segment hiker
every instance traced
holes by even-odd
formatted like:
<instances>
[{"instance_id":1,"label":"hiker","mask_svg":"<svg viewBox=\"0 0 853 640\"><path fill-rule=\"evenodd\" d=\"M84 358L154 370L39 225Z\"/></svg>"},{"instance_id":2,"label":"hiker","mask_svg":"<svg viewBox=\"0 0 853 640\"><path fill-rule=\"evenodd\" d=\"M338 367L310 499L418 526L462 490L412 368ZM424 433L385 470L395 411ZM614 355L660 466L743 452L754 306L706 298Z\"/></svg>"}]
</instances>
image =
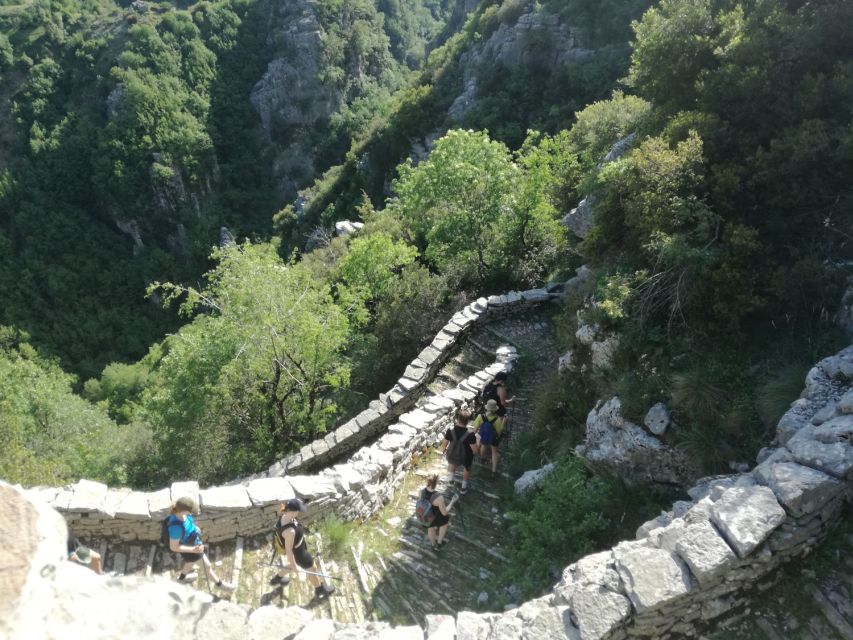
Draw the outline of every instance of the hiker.
<instances>
[{"instance_id":1,"label":"hiker","mask_svg":"<svg viewBox=\"0 0 853 640\"><path fill-rule=\"evenodd\" d=\"M449 526L451 510L458 498L458 494L453 497L448 504L445 504L444 496L436 491L438 480L438 475L433 475L428 479L425 487L421 490L420 499L428 501L432 506L433 516L428 526L427 533L432 550L437 552L446 543L446 537Z\"/></svg>"},{"instance_id":2,"label":"hiker","mask_svg":"<svg viewBox=\"0 0 853 640\"><path fill-rule=\"evenodd\" d=\"M447 480L448 484L453 482L455 472L459 465L463 465L463 478L460 493L464 495L468 492L471 468L478 445L477 438L472 429L468 427L472 413L466 409L458 412L455 417L453 427L447 430L444 435L444 448L443 453L448 461L448 475Z\"/></svg>"},{"instance_id":3,"label":"hiker","mask_svg":"<svg viewBox=\"0 0 853 640\"><path fill-rule=\"evenodd\" d=\"M274 539L275 550L280 559L286 557L290 565L281 564L277 574L270 581L270 585L287 585L291 579L284 575L284 571L296 571L298 567L306 572L310 584L314 587L315 597L319 599L327 597L335 591L334 586L324 583L316 573L307 573L315 568L314 560L307 547L303 527L297 520L298 513L306 511L304 505L299 499L292 499L279 505L279 517L276 523Z\"/></svg>"},{"instance_id":4,"label":"hiker","mask_svg":"<svg viewBox=\"0 0 853 640\"><path fill-rule=\"evenodd\" d=\"M81 544L78 538L69 531L67 542L67 556L69 560L80 564L89 566L96 574L103 574L102 559L100 554Z\"/></svg>"},{"instance_id":5,"label":"hiker","mask_svg":"<svg viewBox=\"0 0 853 640\"><path fill-rule=\"evenodd\" d=\"M201 538L201 529L197 527L191 514L199 511L194 499L187 497L182 497L171 507L171 514L167 517L165 525L168 529L169 547L170 551L180 555L183 562L182 568L178 578L179 582L190 583L196 580L197 576L194 566L201 560L208 580L212 580L216 586L224 591L231 592L236 591L236 586L219 578L216 574L209 559L206 554L206 550Z\"/></svg>"},{"instance_id":6,"label":"hiker","mask_svg":"<svg viewBox=\"0 0 853 640\"><path fill-rule=\"evenodd\" d=\"M504 370L495 375L493 379L485 385L481 393L481 401L484 405L491 399L496 401L498 408L498 416L505 418L507 411L507 406L515 401L515 397L508 399L507 396L506 383L508 375Z\"/></svg>"},{"instance_id":7,"label":"hiker","mask_svg":"<svg viewBox=\"0 0 853 640\"><path fill-rule=\"evenodd\" d=\"M491 477L495 478L499 456L498 448L504 431L506 420L499 415L499 406L497 400L491 399L485 403L485 407L474 419L473 426L480 438L480 453L482 461L487 463L487 451L491 448Z\"/></svg>"}]
</instances>

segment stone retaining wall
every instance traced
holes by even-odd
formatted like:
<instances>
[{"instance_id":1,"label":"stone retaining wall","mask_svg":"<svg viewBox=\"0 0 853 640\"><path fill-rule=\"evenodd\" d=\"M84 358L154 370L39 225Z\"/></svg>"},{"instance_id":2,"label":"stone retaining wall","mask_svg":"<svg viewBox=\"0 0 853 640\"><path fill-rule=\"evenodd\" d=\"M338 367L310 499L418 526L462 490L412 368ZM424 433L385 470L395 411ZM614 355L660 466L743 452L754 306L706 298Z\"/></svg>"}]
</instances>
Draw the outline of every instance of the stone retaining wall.
<instances>
[{"instance_id":1,"label":"stone retaining wall","mask_svg":"<svg viewBox=\"0 0 853 640\"><path fill-rule=\"evenodd\" d=\"M193 496L203 511L196 520L210 543L268 531L279 502L297 496L310 504L307 522L334 513L346 520L366 518L384 504L402 480L413 453L433 443L441 434L457 405L476 396L480 388L499 371L507 369L516 356L514 347L499 348L496 363L462 381L457 387L431 397L423 396L428 384L464 337L478 324L564 296L587 282L591 272L583 266L571 280L542 288L479 299L453 315L432 341L408 366L396 384L360 414L292 456L275 463L265 472L222 486L201 489L196 481L175 482L169 487L151 492L133 491L83 479L71 486L46 488L40 487L25 490L33 499L47 504L64 515L69 525L81 539L158 541L161 523L174 501L183 496ZM381 432L386 431L377 441L356 451L345 461L308 476L304 471L338 460Z\"/></svg>"}]
</instances>

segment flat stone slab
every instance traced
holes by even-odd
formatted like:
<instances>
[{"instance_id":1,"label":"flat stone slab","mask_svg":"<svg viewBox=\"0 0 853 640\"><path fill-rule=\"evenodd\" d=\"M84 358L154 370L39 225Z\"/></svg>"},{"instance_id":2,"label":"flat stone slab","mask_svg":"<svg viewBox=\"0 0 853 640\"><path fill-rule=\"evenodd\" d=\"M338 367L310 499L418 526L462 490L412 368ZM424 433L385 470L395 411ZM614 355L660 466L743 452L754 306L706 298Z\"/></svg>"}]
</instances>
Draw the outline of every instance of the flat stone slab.
<instances>
[{"instance_id":1,"label":"flat stone slab","mask_svg":"<svg viewBox=\"0 0 853 640\"><path fill-rule=\"evenodd\" d=\"M521 292L521 297L528 302L544 302L550 299L550 293L545 289L532 289Z\"/></svg>"},{"instance_id":2,"label":"flat stone slab","mask_svg":"<svg viewBox=\"0 0 853 640\"><path fill-rule=\"evenodd\" d=\"M744 558L767 539L772 532L786 520L786 514L769 488L761 486L752 487L734 487L724 492L720 498L711 508L710 518L740 558Z\"/></svg>"},{"instance_id":3,"label":"flat stone slab","mask_svg":"<svg viewBox=\"0 0 853 640\"><path fill-rule=\"evenodd\" d=\"M69 500L65 511L74 513L99 511L106 497L108 489L107 485L84 479L80 479L72 488L74 493Z\"/></svg>"},{"instance_id":4,"label":"flat stone slab","mask_svg":"<svg viewBox=\"0 0 853 640\"><path fill-rule=\"evenodd\" d=\"M392 433L388 433L380 438L377 444L382 450L389 451L395 451L405 449L410 440L410 437L400 434Z\"/></svg>"},{"instance_id":5,"label":"flat stone slab","mask_svg":"<svg viewBox=\"0 0 853 640\"><path fill-rule=\"evenodd\" d=\"M365 479L362 474L358 471L354 465L347 463L333 466L333 470L346 485L345 489L350 490L357 490L364 486L365 482Z\"/></svg>"},{"instance_id":6,"label":"flat stone slab","mask_svg":"<svg viewBox=\"0 0 853 640\"><path fill-rule=\"evenodd\" d=\"M853 470L853 420L853 415L842 415L828 421L819 426L808 425L799 430L787 443L788 448L796 461L806 466L813 467L837 478L848 478Z\"/></svg>"},{"instance_id":7,"label":"flat stone slab","mask_svg":"<svg viewBox=\"0 0 853 640\"><path fill-rule=\"evenodd\" d=\"M664 550L633 543L620 543L613 551L616 568L625 586L625 591L638 613L656 609L668 604L692 591L692 586L688 569L682 562L671 553Z\"/></svg>"},{"instance_id":8,"label":"flat stone slab","mask_svg":"<svg viewBox=\"0 0 853 640\"><path fill-rule=\"evenodd\" d=\"M302 475L300 476L289 476L286 478L290 483L297 497L308 500L312 500L320 497L337 495L337 491L332 481L325 477L314 475Z\"/></svg>"},{"instance_id":9,"label":"flat stone slab","mask_svg":"<svg viewBox=\"0 0 853 640\"><path fill-rule=\"evenodd\" d=\"M413 380L405 377L401 377L397 382L397 384L408 392L414 390L421 383L417 380Z\"/></svg>"},{"instance_id":10,"label":"flat stone slab","mask_svg":"<svg viewBox=\"0 0 853 640\"><path fill-rule=\"evenodd\" d=\"M296 497L293 489L290 484L285 478L279 477L271 477L269 478L262 478L251 481L246 488L250 499L253 504L261 506L282 502Z\"/></svg>"},{"instance_id":11,"label":"flat stone slab","mask_svg":"<svg viewBox=\"0 0 853 640\"><path fill-rule=\"evenodd\" d=\"M173 482L170 488L171 501L174 503L179 499L183 497L189 497L198 504L199 498L199 492L200 490L198 481L179 481L177 482Z\"/></svg>"},{"instance_id":12,"label":"flat stone slab","mask_svg":"<svg viewBox=\"0 0 853 640\"><path fill-rule=\"evenodd\" d=\"M165 488L158 491L152 492L148 494L148 510L152 518L159 519L165 518L171 509L171 492L170 488Z\"/></svg>"},{"instance_id":13,"label":"flat stone slab","mask_svg":"<svg viewBox=\"0 0 853 640\"><path fill-rule=\"evenodd\" d=\"M252 611L249 616L248 623L248 637L254 640L282 640L282 629L286 629L288 634L296 634L313 619L313 613L303 608L294 606L285 608L280 608L276 606L263 606Z\"/></svg>"},{"instance_id":14,"label":"flat stone slab","mask_svg":"<svg viewBox=\"0 0 853 640\"><path fill-rule=\"evenodd\" d=\"M675 552L687 565L701 586L709 586L716 582L729 567L737 561L736 555L711 524L707 520L686 526L683 530L675 543Z\"/></svg>"},{"instance_id":15,"label":"flat stone slab","mask_svg":"<svg viewBox=\"0 0 853 640\"><path fill-rule=\"evenodd\" d=\"M241 511L252 507L252 502L246 488L240 485L230 486L213 487L200 492L201 506L204 510L221 511Z\"/></svg>"},{"instance_id":16,"label":"flat stone slab","mask_svg":"<svg viewBox=\"0 0 853 640\"><path fill-rule=\"evenodd\" d=\"M114 517L117 510L124 500L132 491L130 488L119 488L117 489L109 489L103 502L100 508L100 512L110 516L110 517Z\"/></svg>"},{"instance_id":17,"label":"flat stone slab","mask_svg":"<svg viewBox=\"0 0 853 640\"><path fill-rule=\"evenodd\" d=\"M150 495L147 493L133 491L125 497L115 510L115 518L135 520L149 520L151 517L149 511L149 501Z\"/></svg>"},{"instance_id":18,"label":"flat stone slab","mask_svg":"<svg viewBox=\"0 0 853 640\"><path fill-rule=\"evenodd\" d=\"M425 618L426 631L425 636L426 640L454 640L456 636L456 623L454 617L449 615L435 614L437 615L426 615Z\"/></svg>"},{"instance_id":19,"label":"flat stone slab","mask_svg":"<svg viewBox=\"0 0 853 640\"><path fill-rule=\"evenodd\" d=\"M424 348L417 357L423 362L427 365L431 365L439 358L441 354L438 350L428 346L429 347Z\"/></svg>"},{"instance_id":20,"label":"flat stone slab","mask_svg":"<svg viewBox=\"0 0 853 640\"><path fill-rule=\"evenodd\" d=\"M631 610L631 603L625 596L601 587L588 586L575 590L570 602L570 608L573 614L582 639L602 638L621 626L624 621L629 617Z\"/></svg>"},{"instance_id":21,"label":"flat stone slab","mask_svg":"<svg viewBox=\"0 0 853 640\"><path fill-rule=\"evenodd\" d=\"M761 484L769 487L785 510L795 518L818 511L825 503L844 491L845 484L820 471L792 462L780 462L778 463L764 463L755 468L754 474Z\"/></svg>"}]
</instances>

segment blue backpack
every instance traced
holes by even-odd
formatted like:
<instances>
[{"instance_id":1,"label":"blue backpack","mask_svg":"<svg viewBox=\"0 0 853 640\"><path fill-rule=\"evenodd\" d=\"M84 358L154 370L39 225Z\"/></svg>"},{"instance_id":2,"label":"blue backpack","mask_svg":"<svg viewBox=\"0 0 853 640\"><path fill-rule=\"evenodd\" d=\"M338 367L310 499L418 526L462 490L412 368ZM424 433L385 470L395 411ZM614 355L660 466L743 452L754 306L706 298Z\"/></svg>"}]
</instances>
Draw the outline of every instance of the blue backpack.
<instances>
[{"instance_id":1,"label":"blue backpack","mask_svg":"<svg viewBox=\"0 0 853 640\"><path fill-rule=\"evenodd\" d=\"M479 430L481 444L491 445L494 444L498 434L492 419L491 421L484 413L481 414L482 420ZM495 416L494 420L497 420Z\"/></svg>"}]
</instances>

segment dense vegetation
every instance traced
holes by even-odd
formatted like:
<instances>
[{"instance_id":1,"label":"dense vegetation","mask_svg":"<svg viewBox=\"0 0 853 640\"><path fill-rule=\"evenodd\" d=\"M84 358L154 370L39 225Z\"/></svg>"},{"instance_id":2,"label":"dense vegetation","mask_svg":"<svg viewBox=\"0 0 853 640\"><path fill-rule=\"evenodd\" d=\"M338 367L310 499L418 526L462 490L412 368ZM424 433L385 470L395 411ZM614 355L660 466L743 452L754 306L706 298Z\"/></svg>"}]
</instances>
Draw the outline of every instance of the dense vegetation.
<instances>
[{"instance_id":1,"label":"dense vegetation","mask_svg":"<svg viewBox=\"0 0 853 640\"><path fill-rule=\"evenodd\" d=\"M543 283L586 261L596 269L595 285L554 317L568 349L579 323L593 323L621 338L613 368L556 373L537 398L537 425L516 453L518 468L558 461L554 484L513 512L518 550L537 556L527 589L547 583L549 562L559 566L611 536L627 502L618 483L591 477L568 457L596 400L618 394L628 417L638 421L653 402L665 401L674 413L667 443L689 447L709 473L751 458L799 390L807 367L840 343L831 321L850 271L853 60L853 7L843 0L663 0L653 8L639 0L548 2L484 1L454 33L441 33L454 8L443 2L319 2L326 39L324 77L345 105L313 129L277 131L265 142L246 97L271 56L260 20L270 8L262 1L202 3L185 10L136 16L111 4L36 3L37 13L0 12L2 100L12 100L20 146L0 177L0 291L5 297L0 322L30 331L39 352L16 329L4 329L0 355L0 423L11 444L0 455L0 475L28 482L64 480L82 475L149 486L183 475L208 482L255 470L317 435L385 389L446 316L472 295ZM530 10L555 12L581 30L595 54L563 65L546 65L549 42L536 30L529 38L534 55L516 69L484 62L475 70L465 67L477 46ZM317 147L316 168L330 167L306 190L300 206L287 206L267 161L296 141ZM594 200L591 232L582 240L570 237L558 220L587 194ZM132 260L128 240L116 232L114 219L136 221L147 237L168 237L181 223L184 235L146 247ZM454 129L447 112L469 73L477 76L478 98ZM366 228L352 238L330 238L330 224L341 218L362 219ZM79 399L53 356L91 378ZM616 161L600 163L612 146L630 133L638 133L629 151ZM208 250L223 223L247 240ZM440 134L426 159L405 160L431 134ZM177 302L185 324L157 309L152 301ZM542 531L569 527L576 535L542 539ZM56 443L55 428L67 422L67 448ZM415 72L434 36L443 42ZM273 241L266 243L270 212L275 211ZM95 439L101 452L80 454ZM114 114L102 107L120 94Z\"/></svg>"}]
</instances>

